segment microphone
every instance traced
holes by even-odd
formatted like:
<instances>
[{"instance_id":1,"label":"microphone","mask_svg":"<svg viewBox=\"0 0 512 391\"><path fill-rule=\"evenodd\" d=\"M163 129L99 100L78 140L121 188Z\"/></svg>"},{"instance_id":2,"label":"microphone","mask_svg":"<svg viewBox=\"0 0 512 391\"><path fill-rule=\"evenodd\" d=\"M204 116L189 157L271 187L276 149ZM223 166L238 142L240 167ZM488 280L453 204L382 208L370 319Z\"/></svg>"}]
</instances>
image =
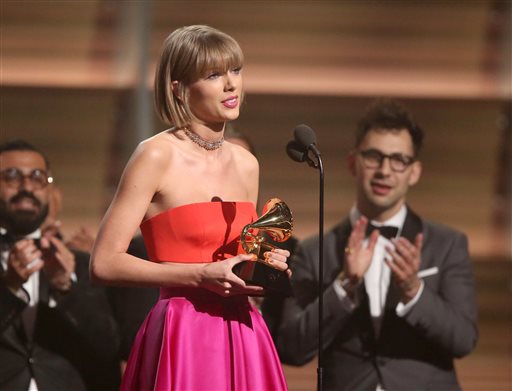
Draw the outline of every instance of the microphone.
<instances>
[{"instance_id":1,"label":"microphone","mask_svg":"<svg viewBox=\"0 0 512 391\"><path fill-rule=\"evenodd\" d=\"M306 149L295 140L291 140L286 146L286 152L291 159L299 163L306 162L309 166L314 168L318 168L318 163L311 159L308 154L308 150Z\"/></svg>"},{"instance_id":2,"label":"microphone","mask_svg":"<svg viewBox=\"0 0 512 391\"><path fill-rule=\"evenodd\" d=\"M320 152L316 145L316 135L312 128L304 124L299 124L294 130L294 137L297 142L306 150L311 150L316 157L320 157Z\"/></svg>"},{"instance_id":3,"label":"microphone","mask_svg":"<svg viewBox=\"0 0 512 391\"><path fill-rule=\"evenodd\" d=\"M308 150L303 147L300 143L295 140L292 140L287 144L286 149L288 156L293 160L300 163L305 162L311 167L318 168L318 163L309 157Z\"/></svg>"},{"instance_id":4,"label":"microphone","mask_svg":"<svg viewBox=\"0 0 512 391\"><path fill-rule=\"evenodd\" d=\"M292 140L287 144L286 149L288 156L293 160L300 163L304 162L306 159L307 155L306 151L301 144L294 140Z\"/></svg>"}]
</instances>

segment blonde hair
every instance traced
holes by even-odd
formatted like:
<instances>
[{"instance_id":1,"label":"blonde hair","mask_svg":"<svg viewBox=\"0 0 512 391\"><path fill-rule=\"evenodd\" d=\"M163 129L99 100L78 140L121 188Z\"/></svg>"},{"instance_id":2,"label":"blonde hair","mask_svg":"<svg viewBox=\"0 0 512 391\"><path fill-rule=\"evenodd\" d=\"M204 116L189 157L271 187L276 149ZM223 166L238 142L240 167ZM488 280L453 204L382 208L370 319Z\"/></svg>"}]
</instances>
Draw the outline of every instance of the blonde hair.
<instances>
[{"instance_id":1,"label":"blonde hair","mask_svg":"<svg viewBox=\"0 0 512 391\"><path fill-rule=\"evenodd\" d=\"M210 71L221 71L225 72L233 68L242 67L244 58L241 48L232 37L214 28L204 25L193 25L179 28L171 33L164 42L155 75L155 103L157 112L161 119L169 125L174 125L177 129L189 126L194 117L188 104L185 87L196 81ZM173 81L177 81L177 91L173 91L172 85Z\"/></svg>"}]
</instances>

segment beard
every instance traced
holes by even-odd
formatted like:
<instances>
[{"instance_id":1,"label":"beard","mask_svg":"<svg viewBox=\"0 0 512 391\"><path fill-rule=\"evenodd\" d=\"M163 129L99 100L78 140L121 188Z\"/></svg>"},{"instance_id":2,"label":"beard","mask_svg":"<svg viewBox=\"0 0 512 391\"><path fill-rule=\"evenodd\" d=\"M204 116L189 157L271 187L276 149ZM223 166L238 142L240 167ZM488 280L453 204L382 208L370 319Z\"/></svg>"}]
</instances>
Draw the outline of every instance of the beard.
<instances>
[{"instance_id":1,"label":"beard","mask_svg":"<svg viewBox=\"0 0 512 391\"><path fill-rule=\"evenodd\" d=\"M16 236L25 236L33 232L39 228L45 220L48 214L49 207L48 204L42 204L32 193L22 190L7 201L3 200L0 200L0 220L8 231L9 234ZM30 198L38 207L39 212L20 210L16 210L9 208L9 204L17 202L19 199L24 198Z\"/></svg>"}]
</instances>

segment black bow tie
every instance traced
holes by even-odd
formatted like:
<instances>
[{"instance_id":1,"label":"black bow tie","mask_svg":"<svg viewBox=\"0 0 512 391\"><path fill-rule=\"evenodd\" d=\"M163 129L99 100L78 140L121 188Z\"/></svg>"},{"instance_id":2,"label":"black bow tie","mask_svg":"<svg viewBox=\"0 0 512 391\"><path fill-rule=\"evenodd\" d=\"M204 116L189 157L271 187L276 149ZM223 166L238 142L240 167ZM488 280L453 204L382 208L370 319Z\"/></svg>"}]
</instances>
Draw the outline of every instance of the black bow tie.
<instances>
[{"instance_id":1,"label":"black bow tie","mask_svg":"<svg viewBox=\"0 0 512 391\"><path fill-rule=\"evenodd\" d=\"M380 231L380 235L388 239L391 239L396 237L398 232L398 227L392 226L376 226L370 223L368 223L366 231L366 236L368 236L376 229Z\"/></svg>"}]
</instances>

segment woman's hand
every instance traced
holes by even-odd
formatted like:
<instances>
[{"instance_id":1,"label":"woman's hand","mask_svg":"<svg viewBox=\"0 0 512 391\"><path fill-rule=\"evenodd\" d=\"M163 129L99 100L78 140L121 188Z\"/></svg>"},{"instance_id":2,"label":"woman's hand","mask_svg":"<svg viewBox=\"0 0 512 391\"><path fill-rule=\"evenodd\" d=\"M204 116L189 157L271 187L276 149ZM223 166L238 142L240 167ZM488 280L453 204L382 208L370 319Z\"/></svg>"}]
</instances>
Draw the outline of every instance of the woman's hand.
<instances>
[{"instance_id":1,"label":"woman's hand","mask_svg":"<svg viewBox=\"0 0 512 391\"><path fill-rule=\"evenodd\" d=\"M248 285L239 277L232 270L235 265L244 261L255 261L255 256L251 254L240 254L236 256L222 261L209 263L205 264L203 269L201 286L218 294L225 297L240 294L261 294L263 290L263 287L252 286Z\"/></svg>"},{"instance_id":2,"label":"woman's hand","mask_svg":"<svg viewBox=\"0 0 512 391\"><path fill-rule=\"evenodd\" d=\"M290 257L290 251L276 248L270 251L264 253L265 259L271 266L279 270L287 272L288 277L291 277L292 272L289 267L288 261L288 257Z\"/></svg>"},{"instance_id":3,"label":"woman's hand","mask_svg":"<svg viewBox=\"0 0 512 391\"><path fill-rule=\"evenodd\" d=\"M218 294L225 297L230 296L243 294L248 295L260 295L264 294L264 288L259 286L249 285L234 273L232 269L236 265L244 261L256 261L256 256L252 254L240 254L236 256L222 261L209 263L204 265L202 281L201 286ZM291 273L286 262L290 254L287 250L275 249L266 253L265 256L268 263L277 269L283 271L287 270L287 273L290 277Z\"/></svg>"}]
</instances>

